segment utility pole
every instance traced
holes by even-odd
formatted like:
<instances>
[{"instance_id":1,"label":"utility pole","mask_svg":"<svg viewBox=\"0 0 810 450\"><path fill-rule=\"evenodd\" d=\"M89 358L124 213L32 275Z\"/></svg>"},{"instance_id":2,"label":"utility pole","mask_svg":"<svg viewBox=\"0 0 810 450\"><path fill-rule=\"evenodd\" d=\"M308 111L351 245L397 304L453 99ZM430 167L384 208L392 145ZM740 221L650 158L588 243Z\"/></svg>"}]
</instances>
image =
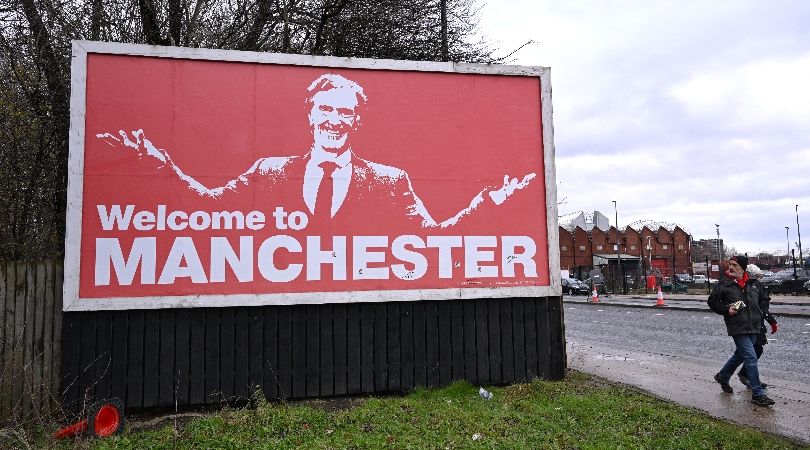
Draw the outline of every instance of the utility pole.
<instances>
[{"instance_id":1,"label":"utility pole","mask_svg":"<svg viewBox=\"0 0 810 450\"><path fill-rule=\"evenodd\" d=\"M785 226L786 232L786 240L787 246L786 261L785 260L786 264L790 257L790 253L789 234L789 227L787 226Z\"/></svg>"}]
</instances>

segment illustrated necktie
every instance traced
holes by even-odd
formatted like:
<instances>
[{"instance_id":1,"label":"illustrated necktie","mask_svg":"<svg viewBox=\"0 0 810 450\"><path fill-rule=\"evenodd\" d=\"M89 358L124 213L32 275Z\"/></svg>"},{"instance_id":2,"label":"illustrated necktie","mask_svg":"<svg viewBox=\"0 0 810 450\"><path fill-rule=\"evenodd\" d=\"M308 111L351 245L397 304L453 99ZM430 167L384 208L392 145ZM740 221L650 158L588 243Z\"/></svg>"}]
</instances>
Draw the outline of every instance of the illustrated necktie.
<instances>
[{"instance_id":1,"label":"illustrated necktie","mask_svg":"<svg viewBox=\"0 0 810 450\"><path fill-rule=\"evenodd\" d=\"M324 171L323 176L319 186L316 198L315 209L314 214L316 218L328 220L331 216L333 192L334 192L332 176L339 166L335 163L328 160L317 165Z\"/></svg>"}]
</instances>

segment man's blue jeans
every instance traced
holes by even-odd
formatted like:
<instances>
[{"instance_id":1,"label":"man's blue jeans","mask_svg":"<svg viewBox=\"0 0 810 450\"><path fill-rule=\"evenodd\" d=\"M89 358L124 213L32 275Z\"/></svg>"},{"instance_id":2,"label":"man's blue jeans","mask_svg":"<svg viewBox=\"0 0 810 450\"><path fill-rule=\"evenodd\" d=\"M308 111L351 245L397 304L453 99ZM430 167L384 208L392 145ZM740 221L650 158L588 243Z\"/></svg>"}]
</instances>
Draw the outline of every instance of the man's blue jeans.
<instances>
[{"instance_id":1,"label":"man's blue jeans","mask_svg":"<svg viewBox=\"0 0 810 450\"><path fill-rule=\"evenodd\" d=\"M719 373L721 380L728 382L740 364L744 364L744 367L747 373L751 388L754 396L759 396L765 394L765 392L761 385L758 372L757 359L754 347L757 338L757 334L732 335L736 348L735 352L722 368Z\"/></svg>"}]
</instances>

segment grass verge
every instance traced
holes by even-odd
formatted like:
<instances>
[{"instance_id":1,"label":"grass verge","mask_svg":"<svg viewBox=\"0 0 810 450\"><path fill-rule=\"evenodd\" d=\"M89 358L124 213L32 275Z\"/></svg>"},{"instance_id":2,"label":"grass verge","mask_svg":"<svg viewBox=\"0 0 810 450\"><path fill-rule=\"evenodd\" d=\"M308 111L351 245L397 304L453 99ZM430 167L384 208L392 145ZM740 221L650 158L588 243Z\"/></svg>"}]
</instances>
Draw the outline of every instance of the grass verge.
<instances>
[{"instance_id":1,"label":"grass verge","mask_svg":"<svg viewBox=\"0 0 810 450\"><path fill-rule=\"evenodd\" d=\"M793 441L711 418L705 414L660 400L632 389L607 383L584 374L571 372L561 381L537 381L492 389L495 398L488 400L480 399L476 388L465 382L458 382L442 389L419 389L404 397L368 398L347 409L331 410L310 404L282 404L261 402L254 408L224 410L191 420L181 427L170 425L153 430L132 432L104 440L73 440L53 442L43 432L31 440L32 447L103 449L214 448L321 449L328 448L554 448L607 449L619 448L724 449L770 449L803 448Z\"/></svg>"}]
</instances>

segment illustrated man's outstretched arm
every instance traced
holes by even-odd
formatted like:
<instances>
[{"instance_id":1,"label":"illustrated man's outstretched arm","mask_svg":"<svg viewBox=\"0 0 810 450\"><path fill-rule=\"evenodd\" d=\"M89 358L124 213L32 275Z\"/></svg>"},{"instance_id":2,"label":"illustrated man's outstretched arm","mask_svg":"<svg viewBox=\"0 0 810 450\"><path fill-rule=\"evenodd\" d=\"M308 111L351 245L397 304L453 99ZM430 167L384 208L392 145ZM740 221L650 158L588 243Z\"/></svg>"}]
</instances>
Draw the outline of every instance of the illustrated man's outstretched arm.
<instances>
[{"instance_id":1,"label":"illustrated man's outstretched arm","mask_svg":"<svg viewBox=\"0 0 810 450\"><path fill-rule=\"evenodd\" d=\"M409 176L405 175L410 193L413 197L413 203L408 209L408 215L421 216L423 227L432 227L447 228L455 225L465 217L470 215L484 205L488 204L487 197L493 206L498 206L502 204L518 190L522 190L529 185L530 181L536 177L536 173L529 173L520 180L504 175L503 186L495 187L490 186L486 187L473 197L468 206L461 210L451 217L443 221L439 222L435 221L429 213L420 198L415 194Z\"/></svg>"},{"instance_id":2,"label":"illustrated man's outstretched arm","mask_svg":"<svg viewBox=\"0 0 810 450\"><path fill-rule=\"evenodd\" d=\"M167 151L154 145L144 134L143 129L132 131L131 136L121 129L117 136L110 133L97 134L96 137L112 147L135 152L141 157L151 158L157 162L157 168L162 169L167 167L183 182L192 190L202 196L214 198L221 198L224 193L237 190L239 186L248 184L248 176L259 170L265 159L258 160L245 172L229 182L224 186L211 188L207 187L186 173L174 163Z\"/></svg>"}]
</instances>

